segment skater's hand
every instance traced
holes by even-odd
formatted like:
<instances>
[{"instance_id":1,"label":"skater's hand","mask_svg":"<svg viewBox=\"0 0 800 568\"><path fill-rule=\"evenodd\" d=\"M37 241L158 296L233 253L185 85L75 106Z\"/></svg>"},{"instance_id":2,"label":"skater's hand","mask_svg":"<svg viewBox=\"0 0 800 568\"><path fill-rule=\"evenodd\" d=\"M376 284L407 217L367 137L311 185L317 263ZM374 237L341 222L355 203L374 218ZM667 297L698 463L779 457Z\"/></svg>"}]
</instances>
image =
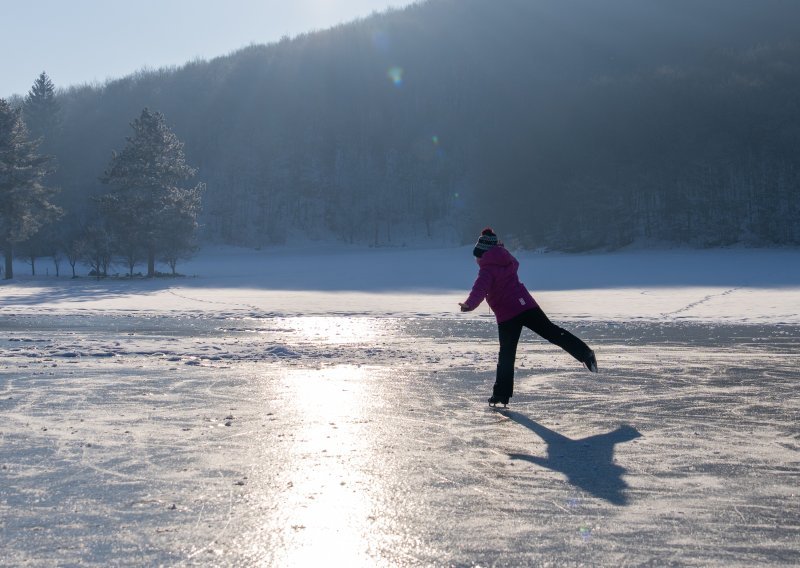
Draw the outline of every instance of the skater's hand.
<instances>
[{"instance_id":1,"label":"skater's hand","mask_svg":"<svg viewBox=\"0 0 800 568\"><path fill-rule=\"evenodd\" d=\"M467 312L472 311L472 307L471 309L466 303L461 302L459 305L462 313L463 312Z\"/></svg>"}]
</instances>

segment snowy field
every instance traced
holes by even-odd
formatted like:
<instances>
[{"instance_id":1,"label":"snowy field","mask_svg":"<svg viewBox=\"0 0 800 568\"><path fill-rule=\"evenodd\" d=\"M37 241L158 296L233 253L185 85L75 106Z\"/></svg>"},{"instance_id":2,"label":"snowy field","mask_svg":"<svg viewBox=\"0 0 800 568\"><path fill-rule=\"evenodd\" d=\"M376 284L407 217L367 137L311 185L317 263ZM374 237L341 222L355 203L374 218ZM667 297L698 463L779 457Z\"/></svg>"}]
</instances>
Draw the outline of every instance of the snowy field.
<instances>
[{"instance_id":1,"label":"snowy field","mask_svg":"<svg viewBox=\"0 0 800 568\"><path fill-rule=\"evenodd\" d=\"M159 280L19 278L0 287L0 566L516 566L520 565L789 566L800 565L800 370L800 250L637 251L592 255L521 254L521 276L550 317L586 340L597 351L600 375L589 374L563 352L525 331L518 355L515 395L508 411L487 408L497 348L495 323L485 307L469 315L456 312L478 271L467 248L443 250L295 249L214 249L179 267L185 278Z\"/></svg>"}]
</instances>

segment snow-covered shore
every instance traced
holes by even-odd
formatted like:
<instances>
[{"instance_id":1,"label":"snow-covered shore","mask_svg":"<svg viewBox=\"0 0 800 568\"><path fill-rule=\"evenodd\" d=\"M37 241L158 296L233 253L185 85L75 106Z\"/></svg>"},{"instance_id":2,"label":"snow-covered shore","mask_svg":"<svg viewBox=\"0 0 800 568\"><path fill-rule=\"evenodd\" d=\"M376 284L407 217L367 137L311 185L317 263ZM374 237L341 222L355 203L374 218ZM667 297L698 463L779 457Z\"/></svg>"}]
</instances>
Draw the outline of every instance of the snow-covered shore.
<instances>
[{"instance_id":1,"label":"snow-covered shore","mask_svg":"<svg viewBox=\"0 0 800 568\"><path fill-rule=\"evenodd\" d=\"M222 316L363 315L461 317L456 308L471 286L477 270L468 247L445 249L379 249L331 247L293 247L256 250L219 246L201 251L195 258L178 267L186 278L147 280L110 279L104 280L22 276L0 285L0 314L78 314L120 312ZM519 253L520 276L549 315L562 320L629 321L683 321L745 323L800 323L800 251L791 249L729 249L701 251L691 250L635 251L581 255ZM469 317L492 317L485 306ZM17 275L25 273L25 265L19 265Z\"/></svg>"}]
</instances>

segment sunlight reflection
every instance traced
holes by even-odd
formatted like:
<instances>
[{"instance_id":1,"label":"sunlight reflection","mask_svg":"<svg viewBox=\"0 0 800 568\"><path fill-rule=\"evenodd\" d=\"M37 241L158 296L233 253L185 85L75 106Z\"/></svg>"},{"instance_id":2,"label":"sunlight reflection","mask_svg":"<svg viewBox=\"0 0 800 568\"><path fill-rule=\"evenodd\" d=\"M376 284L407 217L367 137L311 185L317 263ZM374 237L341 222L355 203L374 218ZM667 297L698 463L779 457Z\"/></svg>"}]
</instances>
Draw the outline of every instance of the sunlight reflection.
<instances>
[{"instance_id":1,"label":"sunlight reflection","mask_svg":"<svg viewBox=\"0 0 800 568\"><path fill-rule=\"evenodd\" d=\"M305 317L301 318L294 318L286 321L294 331L298 332L303 340L331 344L351 344L372 342L380 335L386 332L385 327L378 326L374 319L368 318L338 317Z\"/></svg>"},{"instance_id":2,"label":"sunlight reflection","mask_svg":"<svg viewBox=\"0 0 800 568\"><path fill-rule=\"evenodd\" d=\"M351 366L339 366L315 371L301 370L287 372L283 387L297 409L295 440L287 456L287 487L282 496L282 506L285 517L282 523L282 549L275 554L276 565L286 566L375 565L375 560L369 556L375 545L372 525L375 518L373 495L380 493L380 480L370 476L373 438L363 414L366 403L373 405L368 369ZM322 333L319 327L313 327L315 333Z\"/></svg>"}]
</instances>

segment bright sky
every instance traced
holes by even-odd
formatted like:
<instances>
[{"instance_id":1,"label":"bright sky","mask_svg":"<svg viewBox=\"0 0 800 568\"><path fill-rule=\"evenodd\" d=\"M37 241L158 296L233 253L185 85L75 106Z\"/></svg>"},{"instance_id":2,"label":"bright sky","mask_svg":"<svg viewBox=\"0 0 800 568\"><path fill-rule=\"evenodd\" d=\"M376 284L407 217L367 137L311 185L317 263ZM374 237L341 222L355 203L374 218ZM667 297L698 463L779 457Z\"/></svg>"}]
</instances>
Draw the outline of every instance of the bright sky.
<instances>
[{"instance_id":1,"label":"bright sky","mask_svg":"<svg viewBox=\"0 0 800 568\"><path fill-rule=\"evenodd\" d=\"M0 41L0 97L27 93L37 76L44 70L58 88L122 77L145 67L152 68L182 64L197 58L207 59L226 54L252 43L271 43L286 35L291 37L303 32L323 29L393 7L401 7L411 4L411 0L0 0L0 19L3 23Z\"/></svg>"}]
</instances>

